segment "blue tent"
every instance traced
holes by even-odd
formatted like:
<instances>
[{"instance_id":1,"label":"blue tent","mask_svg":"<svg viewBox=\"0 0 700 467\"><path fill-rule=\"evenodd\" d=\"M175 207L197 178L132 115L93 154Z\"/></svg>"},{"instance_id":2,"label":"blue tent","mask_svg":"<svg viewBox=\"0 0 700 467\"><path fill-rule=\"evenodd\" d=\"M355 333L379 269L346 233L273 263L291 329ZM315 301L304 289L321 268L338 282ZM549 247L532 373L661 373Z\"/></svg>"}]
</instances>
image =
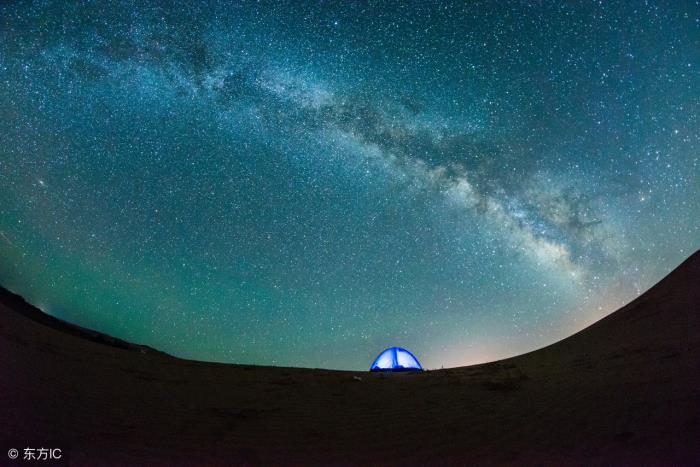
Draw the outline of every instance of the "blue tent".
<instances>
[{"instance_id":1,"label":"blue tent","mask_svg":"<svg viewBox=\"0 0 700 467\"><path fill-rule=\"evenodd\" d=\"M422 368L416 357L409 351L400 347L390 347L381 352L376 358L370 367L370 371L390 371L394 372L399 371L420 371Z\"/></svg>"}]
</instances>

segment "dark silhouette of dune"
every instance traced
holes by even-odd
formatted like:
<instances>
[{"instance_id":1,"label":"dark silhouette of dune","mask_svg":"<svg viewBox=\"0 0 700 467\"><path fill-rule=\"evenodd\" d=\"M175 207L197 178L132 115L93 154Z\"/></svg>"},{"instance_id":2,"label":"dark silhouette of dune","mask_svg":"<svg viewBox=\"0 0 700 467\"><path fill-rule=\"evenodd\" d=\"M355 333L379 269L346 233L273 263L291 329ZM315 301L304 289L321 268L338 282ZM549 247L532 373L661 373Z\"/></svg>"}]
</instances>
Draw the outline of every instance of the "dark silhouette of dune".
<instances>
[{"instance_id":1,"label":"dark silhouette of dune","mask_svg":"<svg viewBox=\"0 0 700 467\"><path fill-rule=\"evenodd\" d=\"M0 439L10 444L50 439L69 454L71 465L500 465L699 465L700 459L700 253L694 254L663 280L628 305L569 338L528 354L488 364L419 373L390 374L218 364L183 360L54 319L6 291L0 296Z\"/></svg>"},{"instance_id":2,"label":"dark silhouette of dune","mask_svg":"<svg viewBox=\"0 0 700 467\"><path fill-rule=\"evenodd\" d=\"M144 345L136 344L67 322L53 316L49 315L28 303L20 296L11 292L0 286L0 302L4 306L34 321L61 332L88 340L97 343L127 350L138 351L142 353L159 353L167 356L167 354Z\"/></svg>"}]
</instances>

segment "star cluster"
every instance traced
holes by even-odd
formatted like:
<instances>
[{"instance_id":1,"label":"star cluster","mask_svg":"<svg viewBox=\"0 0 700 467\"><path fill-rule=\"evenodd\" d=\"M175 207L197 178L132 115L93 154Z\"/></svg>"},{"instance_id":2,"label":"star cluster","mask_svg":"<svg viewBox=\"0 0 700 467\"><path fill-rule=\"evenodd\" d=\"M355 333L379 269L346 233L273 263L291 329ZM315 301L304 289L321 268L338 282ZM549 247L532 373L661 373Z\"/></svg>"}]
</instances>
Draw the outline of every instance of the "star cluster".
<instances>
[{"instance_id":1,"label":"star cluster","mask_svg":"<svg viewBox=\"0 0 700 467\"><path fill-rule=\"evenodd\" d=\"M59 318L185 357L229 362L353 369L365 369L379 350L394 344L411 349L427 367L461 365L512 355L548 344L586 326L638 295L700 246L700 7L697 2L383 2L335 3L198 1L169 3L36 1L2 3L0 22L0 281Z\"/></svg>"}]
</instances>

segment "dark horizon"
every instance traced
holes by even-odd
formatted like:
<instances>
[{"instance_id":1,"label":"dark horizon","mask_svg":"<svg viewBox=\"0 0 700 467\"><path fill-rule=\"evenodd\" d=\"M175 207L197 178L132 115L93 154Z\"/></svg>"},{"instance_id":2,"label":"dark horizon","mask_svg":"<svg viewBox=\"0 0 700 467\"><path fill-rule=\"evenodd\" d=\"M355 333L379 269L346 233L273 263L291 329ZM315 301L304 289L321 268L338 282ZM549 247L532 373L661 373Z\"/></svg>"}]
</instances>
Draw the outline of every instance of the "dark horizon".
<instances>
[{"instance_id":1,"label":"dark horizon","mask_svg":"<svg viewBox=\"0 0 700 467\"><path fill-rule=\"evenodd\" d=\"M286 368L333 371L338 371L350 373L356 373L362 369L323 368L315 367L268 365L253 365L245 363L190 359L180 356L169 354L160 349L150 347L142 343L125 341L117 337L102 333L96 330L80 326L60 319L49 314L29 302L22 296L0 284L0 301L25 317L61 332L94 342L126 350L136 351L142 353L155 353L180 360L198 363L209 363L250 367ZM456 367L423 368L428 371L446 370L464 367L496 363L540 351L555 345L576 335L599 323L606 318L616 313L618 309L594 322L582 329L570 335L519 355L512 355L490 361L484 361ZM642 296L654 288L669 275L691 261L693 258L700 257L700 249L685 259L658 282L654 283L649 289L639 294ZM625 308L633 304L634 301L625 304L620 308Z\"/></svg>"}]
</instances>

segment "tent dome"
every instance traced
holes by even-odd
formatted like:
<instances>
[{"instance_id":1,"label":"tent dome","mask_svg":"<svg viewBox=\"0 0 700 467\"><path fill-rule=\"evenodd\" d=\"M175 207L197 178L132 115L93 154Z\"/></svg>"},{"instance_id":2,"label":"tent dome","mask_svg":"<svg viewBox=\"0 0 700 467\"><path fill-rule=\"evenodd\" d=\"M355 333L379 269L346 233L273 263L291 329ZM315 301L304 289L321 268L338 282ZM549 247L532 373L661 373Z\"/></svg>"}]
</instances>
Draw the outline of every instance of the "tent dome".
<instances>
[{"instance_id":1,"label":"tent dome","mask_svg":"<svg viewBox=\"0 0 700 467\"><path fill-rule=\"evenodd\" d=\"M416 357L412 353L405 349L400 347L390 347L381 352L376 358L370 367L370 371L420 371L422 368Z\"/></svg>"}]
</instances>

